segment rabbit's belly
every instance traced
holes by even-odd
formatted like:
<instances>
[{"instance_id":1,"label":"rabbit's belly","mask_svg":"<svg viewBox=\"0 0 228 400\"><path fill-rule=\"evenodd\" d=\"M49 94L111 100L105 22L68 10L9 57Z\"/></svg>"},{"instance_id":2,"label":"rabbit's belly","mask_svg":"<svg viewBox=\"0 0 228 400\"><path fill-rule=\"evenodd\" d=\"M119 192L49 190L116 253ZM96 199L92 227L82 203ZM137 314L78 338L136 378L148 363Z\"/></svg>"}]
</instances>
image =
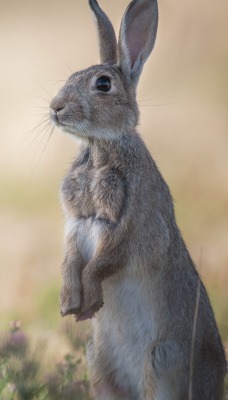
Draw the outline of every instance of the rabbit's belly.
<instances>
[{"instance_id":1,"label":"rabbit's belly","mask_svg":"<svg viewBox=\"0 0 228 400\"><path fill-rule=\"evenodd\" d=\"M86 263L88 263L93 257L95 253L97 246L99 242L100 234L102 230L102 222L93 218L94 217L89 217L91 218L82 218L77 220L75 224L76 233L77 237L77 243L80 251Z\"/></svg>"},{"instance_id":2,"label":"rabbit's belly","mask_svg":"<svg viewBox=\"0 0 228 400\"><path fill-rule=\"evenodd\" d=\"M130 277L126 272L127 266L125 271L121 272L114 277L109 278L103 285L104 295L104 305L93 322L94 330L94 340L98 338L100 347L99 349L103 359L106 357L105 363L105 369L115 371L115 380L119 386L126 390L131 389L133 393L140 393L143 387L145 375L144 375L147 358L151 351L153 345L156 341L158 336L158 331L151 298L148 298L146 287L149 283L146 279L140 283L134 277Z\"/></svg>"}]
</instances>

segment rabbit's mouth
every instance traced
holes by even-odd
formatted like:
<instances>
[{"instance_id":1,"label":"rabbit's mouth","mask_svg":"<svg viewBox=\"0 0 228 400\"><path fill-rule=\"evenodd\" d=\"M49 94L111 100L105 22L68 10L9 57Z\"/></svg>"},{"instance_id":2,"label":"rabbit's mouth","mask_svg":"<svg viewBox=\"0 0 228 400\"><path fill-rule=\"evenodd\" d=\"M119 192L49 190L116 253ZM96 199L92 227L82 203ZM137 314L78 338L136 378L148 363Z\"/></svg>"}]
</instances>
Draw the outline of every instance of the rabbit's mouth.
<instances>
[{"instance_id":1,"label":"rabbit's mouth","mask_svg":"<svg viewBox=\"0 0 228 400\"><path fill-rule=\"evenodd\" d=\"M51 123L54 127L57 127L62 130L62 131L77 137L85 137L85 133L84 135L83 132L85 129L85 128L84 124L80 123L76 124L71 124L68 122L67 122L60 120L60 116L58 114L59 111L56 111L51 108L50 109L50 114L49 112Z\"/></svg>"},{"instance_id":2,"label":"rabbit's mouth","mask_svg":"<svg viewBox=\"0 0 228 400\"><path fill-rule=\"evenodd\" d=\"M63 131L75 136L81 137L81 136L85 137L88 129L87 123L81 106L79 104L75 108L75 103L71 103L61 102L54 99L50 105L50 110L49 114L52 125L59 128Z\"/></svg>"},{"instance_id":3,"label":"rabbit's mouth","mask_svg":"<svg viewBox=\"0 0 228 400\"><path fill-rule=\"evenodd\" d=\"M49 114L52 125L56 127L60 125L59 119L58 116L58 112L54 110L51 108L50 107L50 112Z\"/></svg>"},{"instance_id":4,"label":"rabbit's mouth","mask_svg":"<svg viewBox=\"0 0 228 400\"><path fill-rule=\"evenodd\" d=\"M73 127L68 124L70 123L65 123L64 121L60 120L60 117L59 112L62 110L58 110L56 111L51 108L50 109L50 118L51 122L54 127L57 127L63 130L73 134L76 133L76 129Z\"/></svg>"}]
</instances>

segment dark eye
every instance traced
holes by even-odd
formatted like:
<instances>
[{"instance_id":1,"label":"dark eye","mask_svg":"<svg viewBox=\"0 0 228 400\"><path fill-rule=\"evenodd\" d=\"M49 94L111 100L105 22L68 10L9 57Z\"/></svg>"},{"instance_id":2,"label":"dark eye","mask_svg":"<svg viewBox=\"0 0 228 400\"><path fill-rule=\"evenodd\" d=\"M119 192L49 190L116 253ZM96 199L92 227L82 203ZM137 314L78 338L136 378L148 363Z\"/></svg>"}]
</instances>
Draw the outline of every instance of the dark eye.
<instances>
[{"instance_id":1,"label":"dark eye","mask_svg":"<svg viewBox=\"0 0 228 400\"><path fill-rule=\"evenodd\" d=\"M111 88L111 81L109 77L105 76L102 76L98 78L96 82L96 89L103 92L109 92Z\"/></svg>"}]
</instances>

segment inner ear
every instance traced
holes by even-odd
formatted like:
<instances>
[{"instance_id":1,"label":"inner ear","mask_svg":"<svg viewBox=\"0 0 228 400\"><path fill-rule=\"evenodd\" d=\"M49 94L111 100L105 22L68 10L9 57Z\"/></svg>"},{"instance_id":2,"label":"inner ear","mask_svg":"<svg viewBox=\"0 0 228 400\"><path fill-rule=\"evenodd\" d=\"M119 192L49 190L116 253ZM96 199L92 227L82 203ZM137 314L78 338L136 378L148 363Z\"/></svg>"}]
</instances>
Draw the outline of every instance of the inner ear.
<instances>
[{"instance_id":1,"label":"inner ear","mask_svg":"<svg viewBox=\"0 0 228 400\"><path fill-rule=\"evenodd\" d=\"M121 24L118 47L118 59L121 70L128 82L136 88L140 76L143 68L143 66L153 49L155 43L158 23L158 9L157 0L132 0L127 9L123 17Z\"/></svg>"},{"instance_id":2,"label":"inner ear","mask_svg":"<svg viewBox=\"0 0 228 400\"><path fill-rule=\"evenodd\" d=\"M129 55L131 63L131 67L133 67L135 62L138 58L139 54L145 47L152 29L147 24L145 27L145 22L148 17L148 6L142 5L139 7L132 7L131 14L126 15L126 25L128 28L126 32L126 36L127 46L129 51Z\"/></svg>"}]
</instances>

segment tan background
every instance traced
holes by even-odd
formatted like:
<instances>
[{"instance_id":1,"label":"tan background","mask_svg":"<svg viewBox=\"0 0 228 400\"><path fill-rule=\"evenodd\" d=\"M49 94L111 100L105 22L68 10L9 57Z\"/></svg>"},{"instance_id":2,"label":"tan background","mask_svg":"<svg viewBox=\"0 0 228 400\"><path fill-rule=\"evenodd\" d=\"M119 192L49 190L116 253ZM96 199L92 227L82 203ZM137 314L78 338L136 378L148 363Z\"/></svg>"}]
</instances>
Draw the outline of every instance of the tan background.
<instances>
[{"instance_id":1,"label":"tan background","mask_svg":"<svg viewBox=\"0 0 228 400\"><path fill-rule=\"evenodd\" d=\"M55 130L47 146L48 126L39 123L48 115L49 101L70 73L99 62L95 26L86 0L19 0L0 1L0 225L0 330L8 328L11 319L20 319L28 330L42 334L54 333L61 324L58 309L58 299L61 277L63 219L58 202L58 185L77 149L74 141ZM171 189L175 202L177 219L193 258L197 265L208 289L224 341L228 339L228 323L227 319L228 297L227 293L228 275L228 125L228 26L227 22L228 0L179 1L175 0L159 0L160 20L157 41L153 54L146 66L140 83L138 95L141 113L140 131L151 151ZM117 29L128 0L100 0L101 6L105 9Z\"/></svg>"}]
</instances>

